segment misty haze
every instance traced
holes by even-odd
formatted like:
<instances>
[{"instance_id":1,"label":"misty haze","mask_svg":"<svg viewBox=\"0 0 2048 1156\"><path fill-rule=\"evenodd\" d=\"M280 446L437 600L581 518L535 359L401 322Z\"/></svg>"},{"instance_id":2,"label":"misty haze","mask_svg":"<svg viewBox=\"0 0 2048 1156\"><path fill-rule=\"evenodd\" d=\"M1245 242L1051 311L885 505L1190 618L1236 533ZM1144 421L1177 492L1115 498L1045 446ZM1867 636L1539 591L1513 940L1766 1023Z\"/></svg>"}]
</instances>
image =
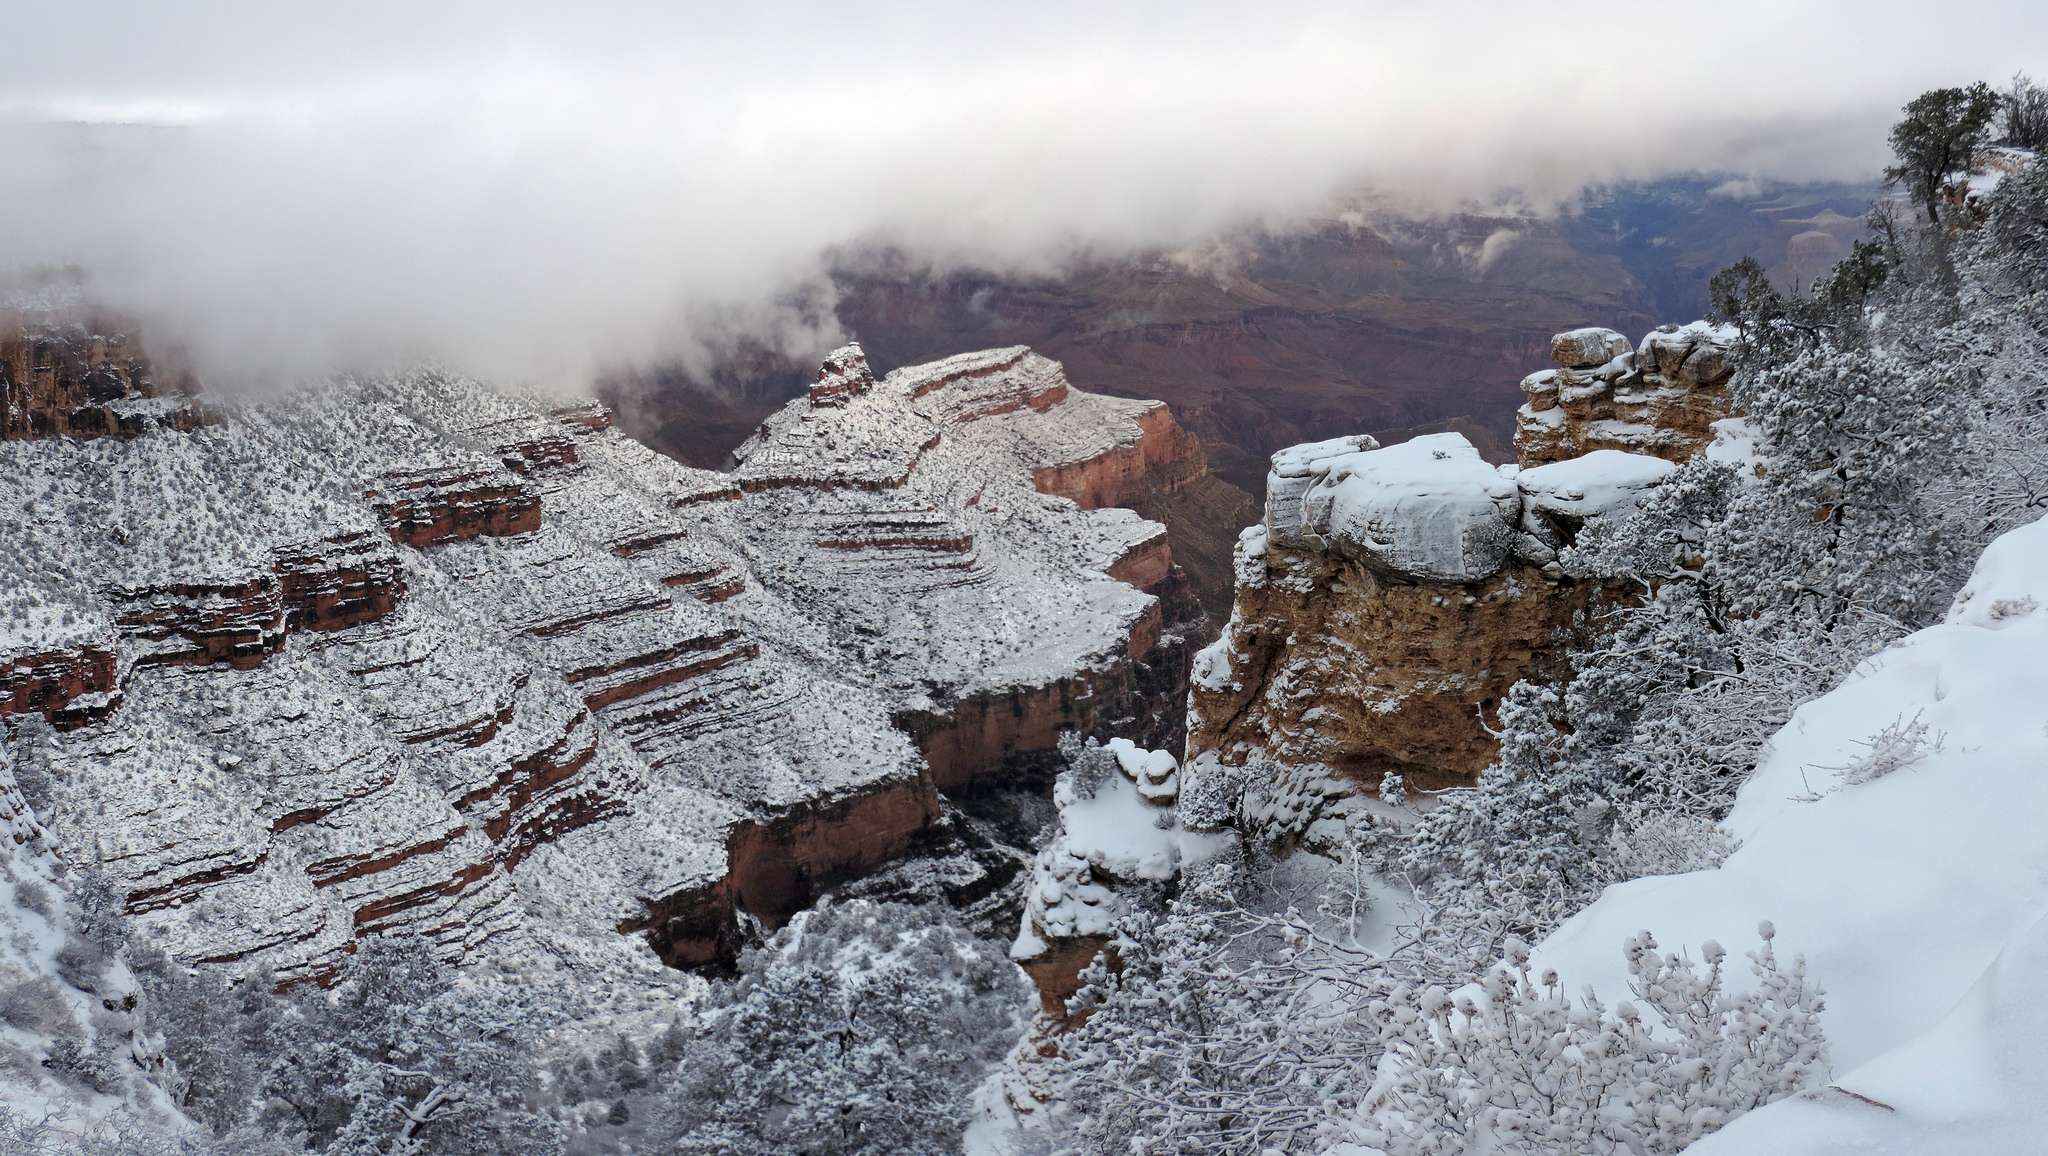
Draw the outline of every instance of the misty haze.
<instances>
[{"instance_id":1,"label":"misty haze","mask_svg":"<svg viewBox=\"0 0 2048 1156\"><path fill-rule=\"evenodd\" d=\"M1211 3L1028 6L181 2L79 0L0 10L0 554L0 1153L135 1156L554 1154L1568 1156L2048 1153L2048 663L2048 10L2032 4Z\"/></svg>"}]
</instances>

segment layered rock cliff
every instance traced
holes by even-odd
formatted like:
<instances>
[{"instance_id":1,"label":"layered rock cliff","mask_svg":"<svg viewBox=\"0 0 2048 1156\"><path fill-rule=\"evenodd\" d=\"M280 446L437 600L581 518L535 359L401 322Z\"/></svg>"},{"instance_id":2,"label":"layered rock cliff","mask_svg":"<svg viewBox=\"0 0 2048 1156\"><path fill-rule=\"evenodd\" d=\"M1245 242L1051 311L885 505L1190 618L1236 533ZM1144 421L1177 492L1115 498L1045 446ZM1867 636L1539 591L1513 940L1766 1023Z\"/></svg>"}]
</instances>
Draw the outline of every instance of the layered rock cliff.
<instances>
[{"instance_id":1,"label":"layered rock cliff","mask_svg":"<svg viewBox=\"0 0 2048 1156\"><path fill-rule=\"evenodd\" d=\"M1581 329L1555 335L1550 349L1556 366L1524 377L1520 387L1528 400L1516 414L1516 447L1520 464L1526 467L1564 460L1602 449L1646 454L1677 462L1694 456L1713 440L1712 423L1729 415L1728 385L1733 373L1731 351L1735 336L1733 329L1697 322L1686 326L1663 325L1632 347L1622 335L1606 329Z\"/></svg>"},{"instance_id":2,"label":"layered rock cliff","mask_svg":"<svg viewBox=\"0 0 2048 1156\"><path fill-rule=\"evenodd\" d=\"M1727 416L1729 334L1698 324L1654 330L1637 347L1609 329L1558 334L1551 346L1557 366L1524 380L1530 400L1519 416L1521 466L1490 467L1460 434L1429 435L1383 449L1359 436L1293 447L1273 456L1264 517L1238 541L1236 604L1221 638L1196 658L1187 753L1190 767L1252 767L1251 783L1293 782L1300 791L1371 792L1391 773L1425 790L1470 783L1492 758L1497 705L1516 680L1562 677L1566 643L1600 601L1617 593L1567 575L1556 559L1587 521L1623 508L1712 440L1714 421Z\"/></svg>"},{"instance_id":3,"label":"layered rock cliff","mask_svg":"<svg viewBox=\"0 0 2048 1156\"><path fill-rule=\"evenodd\" d=\"M187 429L203 420L187 376L175 370L163 371L152 361L132 323L91 315L54 317L43 311L0 310L0 438L136 436L153 424L168 423Z\"/></svg>"},{"instance_id":4,"label":"layered rock cliff","mask_svg":"<svg viewBox=\"0 0 2048 1156\"><path fill-rule=\"evenodd\" d=\"M0 727L48 773L41 817L63 856L104 870L146 930L187 961L271 968L283 984L324 980L363 934L416 934L451 956L506 950L525 963L620 968L713 961L731 953L741 911L772 926L825 890L929 842L949 791L1004 781L1049 760L1061 730L1119 728L1171 738L1186 670L1188 607L1159 525L1039 490L1039 470L1171 459L1154 444L1176 435L1155 406L1071 391L1057 365L1019 347L872 377L856 346L828 360L818 391L765 422L730 474L685 468L612 431L604 409L509 396L438 373L339 383L222 410L203 427L160 415L123 438L80 439L52 420L0 445Z\"/></svg>"}]
</instances>

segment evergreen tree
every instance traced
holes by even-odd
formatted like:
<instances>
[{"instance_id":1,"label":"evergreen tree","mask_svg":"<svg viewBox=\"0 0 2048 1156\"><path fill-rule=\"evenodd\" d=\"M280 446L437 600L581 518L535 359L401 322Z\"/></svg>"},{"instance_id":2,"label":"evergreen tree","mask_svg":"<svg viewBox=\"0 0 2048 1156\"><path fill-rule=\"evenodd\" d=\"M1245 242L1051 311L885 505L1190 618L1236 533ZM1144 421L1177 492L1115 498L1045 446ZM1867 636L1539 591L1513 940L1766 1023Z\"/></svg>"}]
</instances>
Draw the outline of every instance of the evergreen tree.
<instances>
[{"instance_id":1,"label":"evergreen tree","mask_svg":"<svg viewBox=\"0 0 2048 1156\"><path fill-rule=\"evenodd\" d=\"M1940 224L1938 207L1954 176L1967 172L1978 148L1984 143L2001 103L1989 85L1979 82L1966 87L1930 90L1909 102L1903 109L1904 117L1891 129L1890 142L1898 161L1885 172L1887 183L1904 187L1914 202L1925 208L1930 224Z\"/></svg>"}]
</instances>

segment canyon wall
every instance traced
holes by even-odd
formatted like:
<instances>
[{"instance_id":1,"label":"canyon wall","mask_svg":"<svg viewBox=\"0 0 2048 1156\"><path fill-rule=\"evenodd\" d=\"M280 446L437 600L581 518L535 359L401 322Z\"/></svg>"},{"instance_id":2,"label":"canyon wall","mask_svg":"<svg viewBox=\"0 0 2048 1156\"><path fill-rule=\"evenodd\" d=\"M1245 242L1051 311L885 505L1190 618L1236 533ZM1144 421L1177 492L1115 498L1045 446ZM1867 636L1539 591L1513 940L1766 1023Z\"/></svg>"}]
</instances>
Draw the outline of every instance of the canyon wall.
<instances>
[{"instance_id":1,"label":"canyon wall","mask_svg":"<svg viewBox=\"0 0 2048 1156\"><path fill-rule=\"evenodd\" d=\"M153 424L166 423L188 429L203 419L186 374L162 370L152 361L133 325L115 318L87 315L55 322L48 317L0 309L0 438L136 436Z\"/></svg>"},{"instance_id":2,"label":"canyon wall","mask_svg":"<svg viewBox=\"0 0 2048 1156\"><path fill-rule=\"evenodd\" d=\"M224 405L202 426L163 412L94 438L45 385L0 452L0 742L47 787L38 809L63 853L122 887L141 929L187 962L269 969L281 984L327 981L363 934L417 935L451 958L508 953L524 968L599 968L621 975L728 959L742 937L741 914L773 927L815 897L936 839L950 792L1003 784L1047 766L1063 729L1130 730L1176 738L1195 610L1161 528L1128 510L1086 505L1120 496L1103 482L1075 497L1041 492L1042 470L1165 492L1190 475L1163 408L1071 390L1057 364L1015 347L874 376L854 346L828 358L817 390L764 422L729 474L684 467L615 432L603 407L506 394L436 372L336 383L255 404Z\"/></svg>"},{"instance_id":3,"label":"canyon wall","mask_svg":"<svg viewBox=\"0 0 2048 1156\"><path fill-rule=\"evenodd\" d=\"M1731 333L1698 323L1657 329L1635 346L1613 330L1576 330L1552 340L1555 367L1524 379L1529 400L1518 416L1520 466L1490 467L1460 434L1436 434L1380 449L1370 438L1354 437L1292 447L1273 456L1263 519L1238 540L1235 607L1220 639L1197 657L1191 688L1188 765L1259 766L1255 779L1276 779L1308 769L1340 791L1370 792L1395 773L1411 787L1434 789L1470 784L1493 757L1497 706L1516 680L1562 678L1567 644L1611 590L1566 574L1557 558L1588 520L1621 511L1714 439L1713 423L1727 415Z\"/></svg>"}]
</instances>

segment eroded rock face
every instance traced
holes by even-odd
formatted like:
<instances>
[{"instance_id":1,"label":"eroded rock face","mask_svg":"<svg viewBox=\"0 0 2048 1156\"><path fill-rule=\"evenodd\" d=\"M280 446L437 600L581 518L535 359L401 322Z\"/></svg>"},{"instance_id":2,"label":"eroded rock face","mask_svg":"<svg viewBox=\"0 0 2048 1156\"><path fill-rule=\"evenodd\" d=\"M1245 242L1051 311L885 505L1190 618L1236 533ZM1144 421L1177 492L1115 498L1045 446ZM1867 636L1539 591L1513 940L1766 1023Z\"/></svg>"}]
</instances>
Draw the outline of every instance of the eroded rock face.
<instances>
[{"instance_id":1,"label":"eroded rock face","mask_svg":"<svg viewBox=\"0 0 2048 1156\"><path fill-rule=\"evenodd\" d=\"M532 490L505 471L484 467L449 467L391 472L367 495L394 542L419 548L481 536L504 537L533 532L540 527L540 505Z\"/></svg>"},{"instance_id":2,"label":"eroded rock face","mask_svg":"<svg viewBox=\"0 0 2048 1156\"><path fill-rule=\"evenodd\" d=\"M1120 738L1082 752L1054 786L1059 823L1053 838L1037 853L1028 884L1023 917L1010 953L1040 990L1041 1030L1065 1030L1087 1017L1069 1012L1066 1002L1079 990L1081 971L1101 954L1110 968L1117 966L1111 944L1117 920L1175 887L1184 870L1207 860L1232 842L1234 836L1191 829L1179 811L1180 772L1177 761L1166 751L1148 750Z\"/></svg>"},{"instance_id":3,"label":"eroded rock face","mask_svg":"<svg viewBox=\"0 0 2048 1156\"><path fill-rule=\"evenodd\" d=\"M223 412L218 423L184 433L148 429L133 439L19 439L0 444L0 603L0 722L34 712L53 721L50 827L69 854L103 866L144 928L184 960L274 970L282 983L325 982L363 934L418 935L449 957L504 951L535 967L566 959L613 971L718 960L737 945L740 912L772 926L820 894L906 853L942 815L941 792L1028 772L1048 757L1063 728L1172 731L1183 689L1190 608L1160 528L1125 509L1089 509L1036 488L1036 470L1114 458L1172 463L1163 409L1071 391L1056 363L1010 348L871 377L851 353L826 369L848 383L766 422L730 475L685 468L615 433L601 407L512 398L436 373L351 383ZM1167 464L1158 478L1117 467L1133 486L1175 485ZM655 945L621 951L622 929Z\"/></svg>"},{"instance_id":4,"label":"eroded rock face","mask_svg":"<svg viewBox=\"0 0 2048 1156\"><path fill-rule=\"evenodd\" d=\"M81 323L0 311L0 439L68 437L136 436L157 425L191 430L203 417L183 378L163 384L133 325L116 319L95 317Z\"/></svg>"},{"instance_id":5,"label":"eroded rock face","mask_svg":"<svg viewBox=\"0 0 2048 1156\"><path fill-rule=\"evenodd\" d=\"M1517 412L1517 448L1520 464L1530 467L1569 459L1603 448L1645 454L1677 463L1698 454L1713 440L1712 422L1730 416L1728 385L1733 374L1732 349L1736 336L1732 328L1697 322L1686 326L1661 326L1632 348L1621 334L1605 329L1581 329L1558 335L1551 345L1556 368L1533 373L1520 384L1529 401Z\"/></svg>"},{"instance_id":6,"label":"eroded rock face","mask_svg":"<svg viewBox=\"0 0 2048 1156\"><path fill-rule=\"evenodd\" d=\"M0 720L13 715L39 714L59 729L75 728L105 716L120 704L120 660L111 638L101 645L80 644L67 648L0 656Z\"/></svg>"},{"instance_id":7,"label":"eroded rock face","mask_svg":"<svg viewBox=\"0 0 2048 1156\"><path fill-rule=\"evenodd\" d=\"M1624 510L1712 439L1711 423L1726 416L1728 333L1698 325L1655 330L1635 349L1612 330L1588 329L1558 335L1551 347L1560 367L1524 381L1532 401L1522 411L1521 467L1489 467L1459 434L1430 435L1380 450L1362 437L1292 447L1274 456L1264 518L1238 541L1234 613L1221 638L1197 657L1190 695L1189 764L1310 769L1358 792L1374 791L1389 773L1427 790L1469 784L1493 757L1497 707L1516 680L1562 678L1566 645L1602 601L1623 594L1565 574L1557 557L1589 521Z\"/></svg>"}]
</instances>

